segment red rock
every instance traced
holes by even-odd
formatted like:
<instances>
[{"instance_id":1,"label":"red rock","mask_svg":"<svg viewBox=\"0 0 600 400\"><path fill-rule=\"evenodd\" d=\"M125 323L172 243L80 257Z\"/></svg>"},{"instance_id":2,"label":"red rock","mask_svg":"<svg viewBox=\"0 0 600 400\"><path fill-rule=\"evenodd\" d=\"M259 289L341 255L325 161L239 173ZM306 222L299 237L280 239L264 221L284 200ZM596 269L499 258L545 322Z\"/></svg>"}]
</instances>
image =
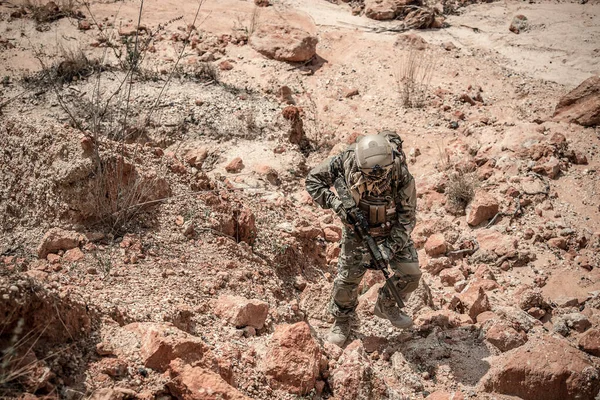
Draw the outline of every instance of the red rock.
<instances>
[{"instance_id":1,"label":"red rock","mask_svg":"<svg viewBox=\"0 0 600 400\"><path fill-rule=\"evenodd\" d=\"M208 156L208 150L202 146L198 148L192 148L185 152L184 157L185 161L190 165L198 169L201 169L204 162Z\"/></svg>"},{"instance_id":2,"label":"red rock","mask_svg":"<svg viewBox=\"0 0 600 400\"><path fill-rule=\"evenodd\" d=\"M60 263L61 259L61 256L57 254L51 253L46 256L46 260L50 263L52 264L56 264Z\"/></svg>"},{"instance_id":3,"label":"red rock","mask_svg":"<svg viewBox=\"0 0 600 400\"><path fill-rule=\"evenodd\" d=\"M338 366L333 371L329 379L330 384L336 399L371 399L384 398L383 393L378 392L378 388L382 386L371 367L370 363L360 340L355 340L346 347L342 355L338 361Z\"/></svg>"},{"instance_id":4,"label":"red rock","mask_svg":"<svg viewBox=\"0 0 600 400\"><path fill-rule=\"evenodd\" d=\"M451 308L461 313L466 313L475 321L478 315L483 312L490 310L490 306L488 298L484 291L481 287L469 286L465 291L454 296L451 302Z\"/></svg>"},{"instance_id":5,"label":"red rock","mask_svg":"<svg viewBox=\"0 0 600 400\"><path fill-rule=\"evenodd\" d=\"M439 275L442 283L446 286L454 286L457 282L462 280L466 278L464 273L458 266L453 268L447 269L442 270Z\"/></svg>"},{"instance_id":6,"label":"red rock","mask_svg":"<svg viewBox=\"0 0 600 400\"><path fill-rule=\"evenodd\" d=\"M573 122L585 126L595 126L600 124L600 76L596 75L585 80L576 88L560 99L555 109L554 118L556 120Z\"/></svg>"},{"instance_id":7,"label":"red rock","mask_svg":"<svg viewBox=\"0 0 600 400\"><path fill-rule=\"evenodd\" d=\"M210 350L202 339L191 335L167 323L160 323L144 322L142 323L133 323L125 326L124 329L134 333L140 340L139 354L145 366L161 372L165 371L173 360L179 358L188 363L202 363L206 366L211 366L215 364L214 357Z\"/></svg>"},{"instance_id":8,"label":"red rock","mask_svg":"<svg viewBox=\"0 0 600 400\"><path fill-rule=\"evenodd\" d=\"M557 178L561 170L560 161L555 157L551 157L550 160L543 164L534 166L532 170L537 173L548 176L549 178L553 179Z\"/></svg>"},{"instance_id":9,"label":"red rock","mask_svg":"<svg viewBox=\"0 0 600 400\"><path fill-rule=\"evenodd\" d=\"M477 316L476 322L479 324L483 324L488 321L493 319L497 318L497 316L494 312L490 311L486 311L481 313Z\"/></svg>"},{"instance_id":10,"label":"red rock","mask_svg":"<svg viewBox=\"0 0 600 400\"><path fill-rule=\"evenodd\" d=\"M443 390L439 390L432 393L425 398L428 400L464 400L465 398L462 392L448 392Z\"/></svg>"},{"instance_id":11,"label":"red rock","mask_svg":"<svg viewBox=\"0 0 600 400\"><path fill-rule=\"evenodd\" d=\"M452 267L452 261L447 257L441 257L437 258L429 259L423 267L423 269L433 275L437 275L444 269Z\"/></svg>"},{"instance_id":12,"label":"red rock","mask_svg":"<svg viewBox=\"0 0 600 400\"><path fill-rule=\"evenodd\" d=\"M300 238L310 239L314 239L322 235L323 231L318 227L310 226L308 227L299 227L295 228L292 234Z\"/></svg>"},{"instance_id":13,"label":"red rock","mask_svg":"<svg viewBox=\"0 0 600 400\"><path fill-rule=\"evenodd\" d=\"M421 330L428 330L436 326L445 329L455 328L474 323L468 315L460 314L454 311L446 309L441 309L443 310L430 311L419 314L415 320L415 326Z\"/></svg>"},{"instance_id":14,"label":"red rock","mask_svg":"<svg viewBox=\"0 0 600 400\"><path fill-rule=\"evenodd\" d=\"M318 37L298 27L291 26L283 22L265 22L260 24L249 38L249 43L253 49L269 58L281 61L296 62L301 62L309 60L316 54L316 46L318 42Z\"/></svg>"},{"instance_id":15,"label":"red rock","mask_svg":"<svg viewBox=\"0 0 600 400\"><path fill-rule=\"evenodd\" d=\"M319 375L321 358L321 352L317 342L313 337L309 326L305 321L290 325L278 325L269 343L269 348L264 360L264 366L265 374L273 386L284 389L293 394L305 395L313 389Z\"/></svg>"},{"instance_id":16,"label":"red rock","mask_svg":"<svg viewBox=\"0 0 600 400\"><path fill-rule=\"evenodd\" d=\"M567 242L566 238L562 237L555 237L557 238L552 238L547 241L548 245L551 247L560 249L565 250L567 247Z\"/></svg>"},{"instance_id":17,"label":"red rock","mask_svg":"<svg viewBox=\"0 0 600 400\"><path fill-rule=\"evenodd\" d=\"M230 173L239 173L244 167L243 160L239 157L235 157L237 158L232 159L226 167L225 165L225 170Z\"/></svg>"},{"instance_id":18,"label":"red rock","mask_svg":"<svg viewBox=\"0 0 600 400\"><path fill-rule=\"evenodd\" d=\"M578 342L579 348L588 353L597 357L600 357L600 330L596 329L591 329L586 332L580 337Z\"/></svg>"},{"instance_id":19,"label":"red rock","mask_svg":"<svg viewBox=\"0 0 600 400\"><path fill-rule=\"evenodd\" d=\"M359 94L359 90L356 88L347 88L349 89L345 89L343 93L343 97L348 98L350 98L358 95Z\"/></svg>"},{"instance_id":20,"label":"red rock","mask_svg":"<svg viewBox=\"0 0 600 400\"><path fill-rule=\"evenodd\" d=\"M279 183L279 177L278 173L273 167L266 165L259 164L261 165L255 165L255 171L260 175L264 177L269 182L274 185L278 185Z\"/></svg>"},{"instance_id":21,"label":"red rock","mask_svg":"<svg viewBox=\"0 0 600 400\"><path fill-rule=\"evenodd\" d=\"M342 229L337 226L333 225L329 225L324 227L323 232L326 240L330 242L337 243L341 238L341 230Z\"/></svg>"},{"instance_id":22,"label":"red rock","mask_svg":"<svg viewBox=\"0 0 600 400\"><path fill-rule=\"evenodd\" d=\"M587 355L570 346L566 340L561 340L547 335L543 340L529 342L513 351L505 353L502 357L495 361L496 367L491 369L482 380L483 390L506 395L517 396L525 400L535 400L594 399L600 388L600 377L598 371L590 362Z\"/></svg>"},{"instance_id":23,"label":"red rock","mask_svg":"<svg viewBox=\"0 0 600 400\"><path fill-rule=\"evenodd\" d=\"M471 226L476 226L493 217L498 213L499 207L498 201L490 194L483 190L478 190L476 193L474 198L468 206L466 210L467 216L467 223Z\"/></svg>"},{"instance_id":24,"label":"red rock","mask_svg":"<svg viewBox=\"0 0 600 400\"><path fill-rule=\"evenodd\" d=\"M81 260L85 258L85 254L77 247L66 251L62 258L63 258L63 261L70 262L76 262Z\"/></svg>"},{"instance_id":25,"label":"red rock","mask_svg":"<svg viewBox=\"0 0 600 400\"><path fill-rule=\"evenodd\" d=\"M233 64L229 61L228 60L224 60L219 63L219 69L223 71L228 71L233 69L234 68Z\"/></svg>"},{"instance_id":26,"label":"red rock","mask_svg":"<svg viewBox=\"0 0 600 400\"><path fill-rule=\"evenodd\" d=\"M235 237L238 242L244 242L250 245L253 245L257 235L256 219L252 211L248 208L244 208L239 211L234 213L236 220L236 226Z\"/></svg>"},{"instance_id":27,"label":"red rock","mask_svg":"<svg viewBox=\"0 0 600 400\"><path fill-rule=\"evenodd\" d=\"M54 253L60 250L68 250L79 246L83 242L85 238L83 235L73 231L67 231L60 228L52 228L44 235L37 249L38 257L43 260L50 253Z\"/></svg>"},{"instance_id":28,"label":"red rock","mask_svg":"<svg viewBox=\"0 0 600 400\"><path fill-rule=\"evenodd\" d=\"M188 365L180 360L175 360L170 364L169 373L171 379L167 384L170 391L176 398L186 400L212 400L216 399L239 400L251 400L246 396L235 388L230 385L218 374L209 370L199 367Z\"/></svg>"},{"instance_id":29,"label":"red rock","mask_svg":"<svg viewBox=\"0 0 600 400\"><path fill-rule=\"evenodd\" d=\"M106 374L112 377L124 377L127 373L127 363L119 358L102 358L98 364L98 367L101 372Z\"/></svg>"},{"instance_id":30,"label":"red rock","mask_svg":"<svg viewBox=\"0 0 600 400\"><path fill-rule=\"evenodd\" d=\"M250 326L256 329L262 329L269 311L269 307L268 303L254 299L250 300L240 296L233 296L225 295L218 298L214 311L217 316L226 320L233 325L239 328Z\"/></svg>"},{"instance_id":31,"label":"red rock","mask_svg":"<svg viewBox=\"0 0 600 400\"><path fill-rule=\"evenodd\" d=\"M523 332L518 332L511 326L503 322L500 322L495 324L486 331L486 340L503 352L505 352L521 346L527 342L527 335Z\"/></svg>"},{"instance_id":32,"label":"red rock","mask_svg":"<svg viewBox=\"0 0 600 400\"><path fill-rule=\"evenodd\" d=\"M447 247L445 239L443 234L439 233L430 236L427 240L424 247L425 251L428 255L432 257L436 257L442 255L447 251Z\"/></svg>"},{"instance_id":33,"label":"red rock","mask_svg":"<svg viewBox=\"0 0 600 400\"><path fill-rule=\"evenodd\" d=\"M492 229L481 229L476 231L476 238L480 246L480 249L494 252L497 256L501 257L513 252L517 248L518 240L515 238Z\"/></svg>"}]
</instances>

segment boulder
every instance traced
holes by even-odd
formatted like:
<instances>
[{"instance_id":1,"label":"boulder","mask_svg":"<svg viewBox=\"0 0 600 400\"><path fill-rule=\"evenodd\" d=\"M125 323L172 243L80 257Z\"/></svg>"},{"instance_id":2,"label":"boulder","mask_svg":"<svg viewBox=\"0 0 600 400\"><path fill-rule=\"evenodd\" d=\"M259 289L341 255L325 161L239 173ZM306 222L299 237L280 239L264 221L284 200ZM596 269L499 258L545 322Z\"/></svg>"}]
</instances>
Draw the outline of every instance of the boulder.
<instances>
[{"instance_id":1,"label":"boulder","mask_svg":"<svg viewBox=\"0 0 600 400\"><path fill-rule=\"evenodd\" d=\"M287 324L277 326L268 346L268 350L264 359L264 371L272 386L286 390L292 394L305 395L314 388L320 371L321 353L318 343L312 335L309 325L305 322L299 322L291 325Z\"/></svg>"},{"instance_id":2,"label":"boulder","mask_svg":"<svg viewBox=\"0 0 600 400\"><path fill-rule=\"evenodd\" d=\"M485 221L492 218L498 213L499 207L498 201L490 194L483 190L479 190L475 193L475 197L467 207L466 211L467 215L467 223L471 226L476 226Z\"/></svg>"},{"instance_id":3,"label":"boulder","mask_svg":"<svg viewBox=\"0 0 600 400\"><path fill-rule=\"evenodd\" d=\"M333 370L329 380L335 398L340 399L368 399L383 398L381 391L382 383L378 379L371 367L370 363L360 340L355 340L347 346L342 355L338 361L338 367Z\"/></svg>"},{"instance_id":4,"label":"boulder","mask_svg":"<svg viewBox=\"0 0 600 400\"><path fill-rule=\"evenodd\" d=\"M430 236L427 240L424 247L426 254L432 257L436 257L445 254L447 250L446 242L443 234L439 233Z\"/></svg>"},{"instance_id":5,"label":"boulder","mask_svg":"<svg viewBox=\"0 0 600 400\"><path fill-rule=\"evenodd\" d=\"M264 325L269 309L268 303L254 299L249 299L239 296L224 295L219 297L216 303L214 312L218 316L226 320L231 324L238 328L250 326L256 329L261 329Z\"/></svg>"},{"instance_id":6,"label":"boulder","mask_svg":"<svg viewBox=\"0 0 600 400\"><path fill-rule=\"evenodd\" d=\"M316 47L319 39L313 34L299 27L291 26L284 21L262 22L253 33L249 40L249 44L258 52L269 58L281 61L294 62L301 62L309 60L316 54Z\"/></svg>"},{"instance_id":7,"label":"boulder","mask_svg":"<svg viewBox=\"0 0 600 400\"><path fill-rule=\"evenodd\" d=\"M584 333L580 338L578 342L579 348L588 353L597 357L600 357L600 330L596 329L591 329Z\"/></svg>"},{"instance_id":8,"label":"boulder","mask_svg":"<svg viewBox=\"0 0 600 400\"><path fill-rule=\"evenodd\" d=\"M505 352L521 346L527 342L527 335L523 332L518 332L511 326L503 322L499 322L490 327L487 331L485 335L487 341L499 349L500 351Z\"/></svg>"},{"instance_id":9,"label":"boulder","mask_svg":"<svg viewBox=\"0 0 600 400\"><path fill-rule=\"evenodd\" d=\"M482 388L487 392L492 392L519 397L525 400L556 400L573 399L590 400L594 399L600 389L600 375L598 371L590 361L587 355L570 346L566 340L561 340L547 335L543 340L528 343L510 352L506 353L496 361L497 367L491 369L482 380Z\"/></svg>"},{"instance_id":10,"label":"boulder","mask_svg":"<svg viewBox=\"0 0 600 400\"><path fill-rule=\"evenodd\" d=\"M576 88L560 99L555 109L554 116L554 120L573 122L585 126L596 126L600 124L600 75L595 75L585 80Z\"/></svg>"},{"instance_id":11,"label":"boulder","mask_svg":"<svg viewBox=\"0 0 600 400\"><path fill-rule=\"evenodd\" d=\"M170 363L169 373L171 380L166 384L170 391L176 398L187 400L211 400L216 399L239 400L249 400L251 399L230 385L218 374L201 367L197 367L186 364L178 359Z\"/></svg>"},{"instance_id":12,"label":"boulder","mask_svg":"<svg viewBox=\"0 0 600 400\"><path fill-rule=\"evenodd\" d=\"M74 231L69 231L58 228L52 228L46 232L37 248L38 257L41 259L45 259L49 253L54 253L63 250L69 250L77 247L84 241L85 237L81 234Z\"/></svg>"},{"instance_id":13,"label":"boulder","mask_svg":"<svg viewBox=\"0 0 600 400\"><path fill-rule=\"evenodd\" d=\"M451 308L459 312L468 314L473 321L475 321L478 315L483 312L490 310L490 306L488 298L482 287L478 286L469 286L465 291L454 296L451 302Z\"/></svg>"},{"instance_id":14,"label":"boulder","mask_svg":"<svg viewBox=\"0 0 600 400\"><path fill-rule=\"evenodd\" d=\"M211 351L202 339L191 335L183 331L168 323L162 323L142 322L140 323L133 323L125 326L124 329L135 334L139 342L139 355L144 365L149 368L162 372L166 370L171 362L176 359L181 359L187 363L201 363L206 366L213 367L215 362Z\"/></svg>"}]
</instances>

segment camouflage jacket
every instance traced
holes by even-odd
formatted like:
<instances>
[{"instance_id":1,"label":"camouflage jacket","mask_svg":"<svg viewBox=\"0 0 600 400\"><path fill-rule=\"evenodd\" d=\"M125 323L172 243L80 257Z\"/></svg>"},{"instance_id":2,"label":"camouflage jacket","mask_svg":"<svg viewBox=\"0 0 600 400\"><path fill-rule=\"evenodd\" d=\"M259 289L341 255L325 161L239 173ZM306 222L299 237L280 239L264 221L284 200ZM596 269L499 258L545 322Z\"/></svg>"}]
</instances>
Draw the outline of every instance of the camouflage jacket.
<instances>
[{"instance_id":1,"label":"camouflage jacket","mask_svg":"<svg viewBox=\"0 0 600 400\"><path fill-rule=\"evenodd\" d=\"M408 242L416 221L416 191L414 179L409 172L404 157L397 164L392 175L392 179L390 191L396 206L396 214L389 234L385 241L387 246L394 252L399 252ZM334 183L338 178L343 177L346 187L350 188L350 177L352 173L358 170L355 159L354 150L355 146L351 145L345 151L338 155L329 158L311 170L306 179L306 189L316 203L326 209L332 208L332 202L338 197L331 189Z\"/></svg>"}]
</instances>

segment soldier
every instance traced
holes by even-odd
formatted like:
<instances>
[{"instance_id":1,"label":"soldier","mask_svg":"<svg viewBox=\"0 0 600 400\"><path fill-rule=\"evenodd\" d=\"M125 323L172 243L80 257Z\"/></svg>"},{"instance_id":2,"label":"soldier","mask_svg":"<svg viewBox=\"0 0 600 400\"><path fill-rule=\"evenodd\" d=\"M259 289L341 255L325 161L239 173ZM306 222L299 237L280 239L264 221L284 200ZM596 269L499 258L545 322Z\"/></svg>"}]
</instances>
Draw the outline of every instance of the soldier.
<instances>
[{"instance_id":1,"label":"soldier","mask_svg":"<svg viewBox=\"0 0 600 400\"><path fill-rule=\"evenodd\" d=\"M366 271L365 264L369 259L366 248L348 223L346 211L340 198L330 189L339 178L351 194L354 202L367 218L369 223L369 233L377 242L382 254L394 273L392 278L402 297L406 299L418 286L421 275L417 254L410 236L415 225L416 197L415 182L408 170L400 138L396 133L387 131L379 134L366 136L340 154L326 160L311 171L306 180L306 189L316 203L326 209L332 209L344 222L337 276L335 280L329 310L335 318L335 322L327 336L327 340L339 346L343 345L350 333L350 321L357 304L358 286ZM404 329L412 327L412 319L399 308L388 290L382 287L379 291L374 313L378 317L388 319L394 326Z\"/></svg>"}]
</instances>

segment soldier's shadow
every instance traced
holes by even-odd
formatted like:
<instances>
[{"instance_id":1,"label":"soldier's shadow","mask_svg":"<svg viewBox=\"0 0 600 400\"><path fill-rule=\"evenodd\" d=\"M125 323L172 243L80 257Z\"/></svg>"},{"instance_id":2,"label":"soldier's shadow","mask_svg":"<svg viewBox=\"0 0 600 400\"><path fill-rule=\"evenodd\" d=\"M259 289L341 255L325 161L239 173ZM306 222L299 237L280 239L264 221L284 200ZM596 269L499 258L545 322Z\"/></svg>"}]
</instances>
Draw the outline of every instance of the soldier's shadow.
<instances>
[{"instance_id":1,"label":"soldier's shadow","mask_svg":"<svg viewBox=\"0 0 600 400\"><path fill-rule=\"evenodd\" d=\"M401 380L410 372L421 379L425 372L429 375L429 379L436 381L439 376L449 377L468 386L476 386L491 367L486 358L492 355L484 342L480 338L479 330L473 327L465 327L450 329L436 327L432 330L419 332L413 329L392 334L386 337L374 335L366 335L358 332L354 332L348 343L355 339L360 339L367 354L376 351L382 356L390 355L390 362L396 376Z\"/></svg>"}]
</instances>

